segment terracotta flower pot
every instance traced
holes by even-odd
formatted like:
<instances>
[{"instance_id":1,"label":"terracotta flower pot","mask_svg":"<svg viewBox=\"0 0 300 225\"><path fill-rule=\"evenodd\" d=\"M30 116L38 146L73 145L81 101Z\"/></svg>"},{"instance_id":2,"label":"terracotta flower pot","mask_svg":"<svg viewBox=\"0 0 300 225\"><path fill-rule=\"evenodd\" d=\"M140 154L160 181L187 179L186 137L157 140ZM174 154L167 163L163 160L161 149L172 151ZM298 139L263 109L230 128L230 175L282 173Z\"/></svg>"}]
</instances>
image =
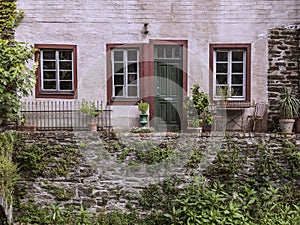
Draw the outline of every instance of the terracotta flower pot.
<instances>
[{"instance_id":1,"label":"terracotta flower pot","mask_svg":"<svg viewBox=\"0 0 300 225\"><path fill-rule=\"evenodd\" d=\"M293 128L295 121L295 119L281 119L279 120L280 124L280 129L282 133L291 133L293 132Z\"/></svg>"},{"instance_id":2,"label":"terracotta flower pot","mask_svg":"<svg viewBox=\"0 0 300 225\"><path fill-rule=\"evenodd\" d=\"M20 125L18 128L19 131L23 131L36 132L36 125Z\"/></svg>"},{"instance_id":3,"label":"terracotta flower pot","mask_svg":"<svg viewBox=\"0 0 300 225\"><path fill-rule=\"evenodd\" d=\"M89 126L89 130L93 132L97 131L97 127L98 123L90 123L88 124Z\"/></svg>"}]
</instances>

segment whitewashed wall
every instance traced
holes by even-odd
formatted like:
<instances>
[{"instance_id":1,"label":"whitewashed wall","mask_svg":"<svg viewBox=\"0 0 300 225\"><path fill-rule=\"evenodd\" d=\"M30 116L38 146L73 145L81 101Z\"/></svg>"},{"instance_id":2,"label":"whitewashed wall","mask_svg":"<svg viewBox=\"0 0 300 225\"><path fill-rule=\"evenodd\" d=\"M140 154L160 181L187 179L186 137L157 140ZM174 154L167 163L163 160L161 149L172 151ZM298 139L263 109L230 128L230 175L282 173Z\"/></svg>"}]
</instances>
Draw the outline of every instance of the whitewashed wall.
<instances>
[{"instance_id":1,"label":"whitewashed wall","mask_svg":"<svg viewBox=\"0 0 300 225\"><path fill-rule=\"evenodd\" d=\"M251 73L252 77L252 102L267 101L267 71L268 67L267 44L268 30L272 28L300 22L300 1L295 0L171 0L45 0L17 0L18 9L25 10L25 16L16 30L16 39L34 44L77 44L78 52L78 98L93 99L97 98L106 102L106 65L105 48L107 43L148 43L149 39L188 40L188 85L191 86L196 82L200 83L203 89L208 92L209 85L208 81L209 43L252 43L252 53ZM137 123L136 118L137 110L126 106L114 107L114 126L129 127ZM149 35L142 35L143 23L149 23Z\"/></svg>"}]
</instances>

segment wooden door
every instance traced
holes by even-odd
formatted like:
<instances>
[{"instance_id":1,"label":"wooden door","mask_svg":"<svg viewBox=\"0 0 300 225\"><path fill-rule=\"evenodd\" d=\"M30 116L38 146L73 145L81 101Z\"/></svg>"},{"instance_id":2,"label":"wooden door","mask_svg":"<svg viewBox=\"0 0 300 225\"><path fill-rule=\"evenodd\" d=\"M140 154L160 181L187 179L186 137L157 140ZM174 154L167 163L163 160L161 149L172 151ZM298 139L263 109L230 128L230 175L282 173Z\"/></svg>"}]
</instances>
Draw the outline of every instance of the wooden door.
<instances>
[{"instance_id":1,"label":"wooden door","mask_svg":"<svg viewBox=\"0 0 300 225\"><path fill-rule=\"evenodd\" d=\"M183 102L183 72L182 68L183 62L182 55L183 47L179 45L154 45L154 72L155 78L154 87L155 111L154 109L155 117L155 128L158 130L163 130L176 131L181 130L181 122Z\"/></svg>"}]
</instances>

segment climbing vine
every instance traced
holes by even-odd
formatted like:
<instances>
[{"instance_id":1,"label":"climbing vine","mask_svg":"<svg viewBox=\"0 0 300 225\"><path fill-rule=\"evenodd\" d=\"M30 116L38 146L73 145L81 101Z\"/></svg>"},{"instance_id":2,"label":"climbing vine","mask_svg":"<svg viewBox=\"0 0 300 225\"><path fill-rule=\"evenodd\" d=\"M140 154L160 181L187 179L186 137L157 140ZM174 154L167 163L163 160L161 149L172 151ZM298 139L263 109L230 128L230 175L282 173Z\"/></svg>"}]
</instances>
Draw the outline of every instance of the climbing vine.
<instances>
[{"instance_id":1,"label":"climbing vine","mask_svg":"<svg viewBox=\"0 0 300 225\"><path fill-rule=\"evenodd\" d=\"M16 8L16 0L6 0L0 2L0 38L3 39L13 39L14 32L14 28L18 25L18 23L23 16L23 11L18 11Z\"/></svg>"},{"instance_id":2,"label":"climbing vine","mask_svg":"<svg viewBox=\"0 0 300 225\"><path fill-rule=\"evenodd\" d=\"M33 59L34 51L33 47L21 42L14 41L14 29L22 17L22 12L17 11L16 7L15 0L0 1L0 118L7 118L11 119L16 118L16 115L20 107L20 100L23 96L27 96L31 93L35 80L35 66L31 67L28 66L28 62Z\"/></svg>"},{"instance_id":3,"label":"climbing vine","mask_svg":"<svg viewBox=\"0 0 300 225\"><path fill-rule=\"evenodd\" d=\"M15 145L16 140L15 136L16 137L14 132L8 132L0 134L0 196L9 196L12 192L15 184L19 177L18 172L17 165L13 162L12 161L12 155Z\"/></svg>"}]
</instances>

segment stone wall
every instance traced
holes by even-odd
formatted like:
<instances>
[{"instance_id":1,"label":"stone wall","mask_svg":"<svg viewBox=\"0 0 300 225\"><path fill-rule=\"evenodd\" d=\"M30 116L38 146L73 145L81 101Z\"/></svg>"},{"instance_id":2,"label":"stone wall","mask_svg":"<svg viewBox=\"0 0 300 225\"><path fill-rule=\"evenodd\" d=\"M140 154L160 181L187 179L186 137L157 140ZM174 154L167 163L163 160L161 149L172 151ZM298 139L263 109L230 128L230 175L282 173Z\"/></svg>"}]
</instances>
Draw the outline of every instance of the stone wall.
<instances>
[{"instance_id":1,"label":"stone wall","mask_svg":"<svg viewBox=\"0 0 300 225\"><path fill-rule=\"evenodd\" d=\"M279 110L278 97L282 91L282 88L286 87L290 87L294 88L295 94L297 96L300 98L300 63L299 59L300 57L300 24L294 25L272 29L270 32L268 40L268 59L269 63L268 74L268 87L269 109L269 121L276 120L279 116Z\"/></svg>"},{"instance_id":2,"label":"stone wall","mask_svg":"<svg viewBox=\"0 0 300 225\"><path fill-rule=\"evenodd\" d=\"M237 152L233 154L232 152L222 153L223 157L229 157L228 164L235 158L239 165L235 167L240 178L244 179L253 175L255 163L264 151L268 151L276 155L282 168L289 169L285 164L286 156L286 143L293 143L300 148L300 137L295 135L286 136L275 134L234 133L225 135L215 134L199 136L195 134L184 134L154 133L141 135L137 134L120 134L109 136L97 133L83 132L76 133L58 132L40 132L32 134L23 133L21 137L27 145L34 144L41 146L53 145L60 146L69 146L78 148L77 157L72 160L69 172L63 176L53 176L44 171L44 175L31 177L23 173L22 179L17 183L17 192L20 196L23 203L34 202L46 206L53 204L60 204L64 206L72 205L76 207L82 205L94 213L104 209L109 210L120 209L124 211L139 208L137 197L140 191L151 183L156 183L174 175L184 178L192 171L208 176L211 180L214 176L223 176L213 169L216 162L218 153L222 152L234 145ZM154 163L140 163L136 158L145 159L151 154L154 161L156 156L162 157L160 149L167 151L176 150L169 154L170 160L158 161ZM59 157L65 157L64 152L58 150L55 154L58 163L49 164L47 171L53 168L58 168ZM145 151L147 155L140 155L141 151ZM147 152L150 148L154 151Z\"/></svg>"}]
</instances>

